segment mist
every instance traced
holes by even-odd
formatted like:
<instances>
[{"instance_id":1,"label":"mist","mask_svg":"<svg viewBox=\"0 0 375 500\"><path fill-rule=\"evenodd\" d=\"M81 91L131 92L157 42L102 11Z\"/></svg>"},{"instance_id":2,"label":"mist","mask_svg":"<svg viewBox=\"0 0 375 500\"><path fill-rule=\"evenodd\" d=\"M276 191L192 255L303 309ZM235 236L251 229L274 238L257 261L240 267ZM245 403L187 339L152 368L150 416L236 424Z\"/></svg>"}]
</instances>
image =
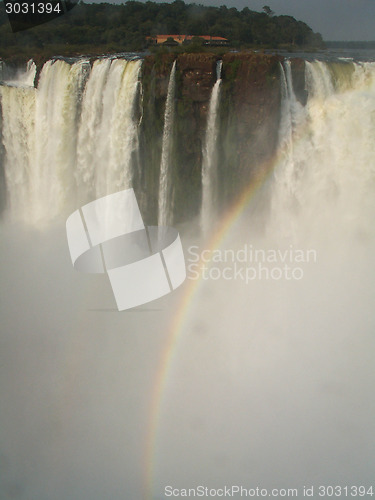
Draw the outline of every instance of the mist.
<instances>
[{"instance_id":1,"label":"mist","mask_svg":"<svg viewBox=\"0 0 375 500\"><path fill-rule=\"evenodd\" d=\"M159 305L128 312L126 317L118 312L110 287L104 276L79 275L72 267L66 241L64 225L41 232L1 226L1 394L1 498L53 499L74 498L141 498L145 441L150 402L150 394L165 332L165 314Z\"/></svg>"},{"instance_id":2,"label":"mist","mask_svg":"<svg viewBox=\"0 0 375 500\"><path fill-rule=\"evenodd\" d=\"M57 193L72 198L57 217L48 217L51 195L44 185L40 192L31 188L36 176L30 176L30 185L21 185L18 172L27 174L37 163L8 161L4 167L16 210L10 205L0 224L0 390L2 397L0 412L0 498L36 500L97 499L165 499L167 486L182 488L241 486L245 488L297 488L301 497L304 487L315 487L315 498L321 486L372 486L374 454L374 311L375 231L374 168L375 64L369 63L305 62L307 101L304 107L294 93L291 61L280 64L281 116L278 133L278 149L270 170L257 190L249 190L247 202L239 206L240 194L202 237L199 216L175 227L180 232L189 277L179 289L161 299L118 313L107 276L76 273L70 260L65 225L69 205L78 205L64 175L54 185ZM31 144L25 140L12 148L13 133L2 139L14 155ZM259 257L238 258L243 247L260 250ZM27 187L34 210L19 195L21 187ZM207 268L197 277L192 273L191 264ZM44 224L34 218L35 213L46 215ZM24 122L13 119L14 131ZM288 277L282 273L286 264L290 269ZM94 190L89 177L87 188Z\"/></svg>"},{"instance_id":3,"label":"mist","mask_svg":"<svg viewBox=\"0 0 375 500\"><path fill-rule=\"evenodd\" d=\"M216 489L225 485L242 485L246 488L298 488L323 485L371 485L374 447L373 356L374 240L340 239L335 245L316 239L317 261L298 264L303 270L302 280L255 279L247 284L241 279L206 279L198 286L180 329L163 386L160 414L155 414L153 395L164 354L170 343L171 329L192 277L174 294L138 308L118 313L106 277L76 273L70 263L63 225L37 232L2 224L1 245L1 441L1 498L56 499L145 498L145 486L152 479L152 498L163 498L164 487L193 488L202 485ZM220 247L238 249L246 242L255 248L282 248L279 238L267 237L251 229L246 210ZM156 429L155 446L150 452L150 429ZM198 241L182 236L185 250ZM312 248L301 239L294 248ZM153 479L148 476L151 465L155 468ZM190 253L185 251L188 266Z\"/></svg>"}]
</instances>

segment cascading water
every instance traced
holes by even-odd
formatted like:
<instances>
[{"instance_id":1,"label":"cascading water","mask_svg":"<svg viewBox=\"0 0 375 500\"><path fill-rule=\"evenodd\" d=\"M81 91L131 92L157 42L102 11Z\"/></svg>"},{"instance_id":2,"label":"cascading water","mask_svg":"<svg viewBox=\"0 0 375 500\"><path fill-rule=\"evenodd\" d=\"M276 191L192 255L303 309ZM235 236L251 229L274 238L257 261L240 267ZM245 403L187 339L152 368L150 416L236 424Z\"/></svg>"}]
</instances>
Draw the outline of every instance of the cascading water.
<instances>
[{"instance_id":1,"label":"cascading water","mask_svg":"<svg viewBox=\"0 0 375 500\"><path fill-rule=\"evenodd\" d=\"M35 129L36 146L35 155L32 161L30 182L33 192L32 206L35 220L44 220L47 205L50 211L48 215L57 216L72 200L72 195L75 191L74 180L74 174L76 166L76 147L79 111L78 106L86 78L90 68L88 61L80 61L72 65L63 61L49 62L45 64L41 73L36 95Z\"/></svg>"},{"instance_id":2,"label":"cascading water","mask_svg":"<svg viewBox=\"0 0 375 500\"><path fill-rule=\"evenodd\" d=\"M46 62L41 72L37 90L30 85L35 77L35 65L30 61L24 72L18 72L18 79L1 86L3 161L7 191L7 201L12 215L30 221L50 220L73 205L130 186L132 178L133 157L138 144L138 124L134 117L139 87L140 60L129 61L115 58L105 58L95 61L92 68L86 59L70 64L62 60ZM312 193L311 186L343 204L343 213L348 212L350 204L343 201L347 195L353 201L361 199L361 190L367 190L372 177L373 134L372 121L374 67L372 63L347 63L306 62L307 105L303 106L298 100L293 89L291 62L286 60L281 69L281 117L279 129L279 163L275 171L275 184L272 196L273 218L283 217L285 207L292 211L310 211L313 226L319 225L312 202L320 197L317 192ZM202 231L206 233L213 220L217 187L216 157L217 153L218 113L220 104L221 66L219 62L217 78L211 92L203 151L201 223ZM165 111L159 184L159 224L171 223L171 151L173 147L174 107L176 62L170 73ZM288 222L290 231L298 231L293 217ZM350 137L350 141L343 141L343 137ZM310 179L309 190L305 180Z\"/></svg>"},{"instance_id":3,"label":"cascading water","mask_svg":"<svg viewBox=\"0 0 375 500\"><path fill-rule=\"evenodd\" d=\"M4 82L8 85L21 86L34 86L34 82L36 74L37 69L36 65L31 58L26 64L25 68L9 68L4 61L0 61L0 82Z\"/></svg>"},{"instance_id":4,"label":"cascading water","mask_svg":"<svg viewBox=\"0 0 375 500\"><path fill-rule=\"evenodd\" d=\"M298 170L297 160L294 155L294 145L298 138L298 125L303 118L305 111L301 103L298 101L294 91L292 78L291 61L287 59L284 64L280 63L281 108L280 113L280 119L278 143L278 147L282 166L274 172L279 183L282 183L284 188L273 195L273 204L275 204L275 198L282 197L276 202L280 205L289 205L293 196L293 191L295 187L294 178ZM280 217L283 214L279 213Z\"/></svg>"},{"instance_id":5,"label":"cascading water","mask_svg":"<svg viewBox=\"0 0 375 500\"><path fill-rule=\"evenodd\" d=\"M247 207L240 192L211 244L197 248L196 227L187 225L182 238L188 271L186 287L150 306L119 315L99 276L77 276L69 260L63 223L32 232L5 222L1 224L0 335L1 347L0 378L3 397L1 447L4 460L0 488L4 495L39 499L96 498L141 498L146 475L153 490L148 498L165 498L167 484L180 489L199 484L217 490L231 484L260 488L298 488L299 498L310 484L317 496L321 485L366 485L373 484L374 443L374 406L369 395L373 392L375 232L374 228L375 100L375 64L310 62L305 64L308 99L304 107L298 100L302 79L293 78L302 67L286 61L281 72L282 107L274 172L257 192L251 190ZM62 61L47 64L41 75L39 88L0 86L6 182L11 213L27 221L67 214L66 202L76 206L126 182L131 175L130 150L137 145L131 103L137 102L139 61L126 63L102 58L91 67L83 60L71 66ZM298 271L295 279L280 277L286 265ZM116 161L123 161L122 172L105 172L104 163L114 170ZM157 167L142 164L153 180L157 175ZM120 88L129 76L129 92L121 98ZM123 146L126 150L117 160L113 149ZM303 261L311 248L315 260ZM261 231L253 224L256 210L256 219L262 222ZM194 277L191 266L205 269ZM255 103L255 116L265 103ZM150 102L147 88L144 106ZM253 260L258 250L261 261Z\"/></svg>"},{"instance_id":6,"label":"cascading water","mask_svg":"<svg viewBox=\"0 0 375 500\"><path fill-rule=\"evenodd\" d=\"M17 80L22 82L23 85L34 86L34 83L36 75L37 68L35 63L32 59L27 62L25 74L18 75L18 76Z\"/></svg>"},{"instance_id":7,"label":"cascading water","mask_svg":"<svg viewBox=\"0 0 375 500\"><path fill-rule=\"evenodd\" d=\"M172 144L173 134L174 112L175 84L176 62L175 60L170 73L164 117L164 124L160 170L159 185L159 196L158 219L158 224L161 226L167 226L171 221L170 199L171 195L170 176Z\"/></svg>"},{"instance_id":8,"label":"cascading water","mask_svg":"<svg viewBox=\"0 0 375 500\"><path fill-rule=\"evenodd\" d=\"M101 196L131 185L131 159L136 143L137 125L134 119L134 105L137 93L141 60L129 61L121 59L103 59L95 62L91 72L88 60L80 60L71 65L62 60L46 62L41 72L37 89L29 87L36 69L30 64L25 75L21 76L16 85L4 85L0 87L2 105L3 125L2 135L5 152L4 166L8 203L12 217L35 223L51 220L76 204L86 202L94 196Z\"/></svg>"},{"instance_id":9,"label":"cascading water","mask_svg":"<svg viewBox=\"0 0 375 500\"><path fill-rule=\"evenodd\" d=\"M98 59L93 65L85 90L82 103L81 124L78 133L77 144L78 142L77 155L77 169L75 173L77 181L78 188L82 193L83 199L88 198L95 193L95 182L96 170L100 164L99 158L100 154L97 147L97 141L100 140L105 133L105 129L101 122L101 118L104 111L103 95L112 61L109 59ZM108 151L107 140L104 147Z\"/></svg>"},{"instance_id":10,"label":"cascading water","mask_svg":"<svg viewBox=\"0 0 375 500\"><path fill-rule=\"evenodd\" d=\"M0 81L2 85L0 89L0 104L2 104L2 112L0 116L0 130L4 144L0 143L0 205L2 210L10 200L6 200L5 179L6 175L5 168L5 142L9 157L14 159L12 171L7 170L7 176L13 192L11 197L14 208L14 213L18 211L17 206L22 204L23 200L30 202L31 188L28 181L29 161L35 150L35 142L31 132L34 126L35 102L35 90L33 86L36 73L36 64L30 59L24 69L8 68L4 62L0 61Z\"/></svg>"},{"instance_id":11,"label":"cascading water","mask_svg":"<svg viewBox=\"0 0 375 500\"><path fill-rule=\"evenodd\" d=\"M218 61L217 66L217 78L212 90L209 104L207 124L205 140L203 150L202 173L202 194L201 217L201 229L204 235L211 229L216 206L217 182L217 140L219 128L218 113L220 100L220 96L222 61Z\"/></svg>"},{"instance_id":12,"label":"cascading water","mask_svg":"<svg viewBox=\"0 0 375 500\"><path fill-rule=\"evenodd\" d=\"M307 78L307 84L309 88L309 96L312 97L314 96L320 99L325 99L334 93L334 87L331 74L329 68L328 64L322 61L316 61L312 63L306 60Z\"/></svg>"},{"instance_id":13,"label":"cascading water","mask_svg":"<svg viewBox=\"0 0 375 500\"><path fill-rule=\"evenodd\" d=\"M34 88L16 88L5 86L0 87L2 108L2 136L4 147L3 159L7 192L7 202L11 209L14 216L19 216L26 215L31 208L32 188L30 177L32 174L32 159L35 155L35 137L34 133L35 121L35 94L36 92Z\"/></svg>"},{"instance_id":14,"label":"cascading water","mask_svg":"<svg viewBox=\"0 0 375 500\"><path fill-rule=\"evenodd\" d=\"M272 198L274 216L280 219L280 214L284 217L286 226L296 234L301 234L301 220L304 220L309 233L320 234L326 229L328 235L339 221L343 230L367 225L366 219L373 216L374 205L371 193L375 179L374 159L375 155L374 131L375 97L375 65L371 63L342 63L339 74L336 68L327 62L306 62L306 82L308 93L308 99L305 109L298 103L292 89L291 71L287 64L286 78L282 78L283 102L281 125L281 143L282 151L281 160L275 172L276 183ZM285 217L285 210L290 210L291 217ZM325 219L330 212L331 224ZM295 224L295 230L291 229L291 224Z\"/></svg>"},{"instance_id":15,"label":"cascading water","mask_svg":"<svg viewBox=\"0 0 375 500\"><path fill-rule=\"evenodd\" d=\"M106 59L95 61L82 99L82 110L78 134L78 161L76 173L77 182L83 198L95 195L100 196L126 188L130 187L132 178L131 159L137 145L137 124L134 118L134 107L137 94L139 73L141 66L141 61L128 61L120 59L111 60Z\"/></svg>"},{"instance_id":16,"label":"cascading water","mask_svg":"<svg viewBox=\"0 0 375 500\"><path fill-rule=\"evenodd\" d=\"M154 475L155 490L161 497L168 477L172 477L177 488L203 483L211 487L223 482L260 484L270 492L274 484L294 484L301 492L308 476L316 484L339 484L341 480L371 484L373 474L367 464L373 461L374 407L366 402L374 384L373 354L375 321L373 313L375 258L375 196L375 64L346 63L339 69L323 62L306 63L307 105L302 108L293 89L291 67L287 61L281 76L282 114L279 135L279 149L274 159L275 172L230 226L220 244L193 253L190 262L202 268L195 294L189 297L189 308L178 331L179 341L171 368L158 437L157 464ZM254 212L261 205L262 228L254 227ZM263 196L271 199L271 211L266 213L259 199Z\"/></svg>"}]
</instances>

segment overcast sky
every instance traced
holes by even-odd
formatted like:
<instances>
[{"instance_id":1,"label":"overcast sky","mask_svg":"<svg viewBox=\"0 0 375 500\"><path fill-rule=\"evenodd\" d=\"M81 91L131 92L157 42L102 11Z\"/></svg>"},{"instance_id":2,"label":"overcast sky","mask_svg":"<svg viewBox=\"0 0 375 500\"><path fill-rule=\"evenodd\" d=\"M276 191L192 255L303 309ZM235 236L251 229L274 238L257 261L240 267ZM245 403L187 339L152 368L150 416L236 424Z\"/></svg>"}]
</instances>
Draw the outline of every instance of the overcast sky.
<instances>
[{"instance_id":1,"label":"overcast sky","mask_svg":"<svg viewBox=\"0 0 375 500\"><path fill-rule=\"evenodd\" d=\"M375 0L195 0L195 3L214 6L221 5L233 6L237 8L242 9L247 6L251 9L260 11L264 5L269 5L274 12L279 15L284 14L292 15L299 20L305 21L315 31L320 32L325 40L375 40Z\"/></svg>"},{"instance_id":2,"label":"overcast sky","mask_svg":"<svg viewBox=\"0 0 375 500\"><path fill-rule=\"evenodd\" d=\"M260 10L265 4L270 6L273 11L277 14L287 14L292 15L298 19L304 21L312 27L314 31L320 32L326 40L375 40L375 0L269 0L266 2L263 0L228 0L222 2L219 0L214 0L221 3L232 4L238 8L242 8L246 6L255 10ZM207 0L204 3L215 3Z\"/></svg>"}]
</instances>

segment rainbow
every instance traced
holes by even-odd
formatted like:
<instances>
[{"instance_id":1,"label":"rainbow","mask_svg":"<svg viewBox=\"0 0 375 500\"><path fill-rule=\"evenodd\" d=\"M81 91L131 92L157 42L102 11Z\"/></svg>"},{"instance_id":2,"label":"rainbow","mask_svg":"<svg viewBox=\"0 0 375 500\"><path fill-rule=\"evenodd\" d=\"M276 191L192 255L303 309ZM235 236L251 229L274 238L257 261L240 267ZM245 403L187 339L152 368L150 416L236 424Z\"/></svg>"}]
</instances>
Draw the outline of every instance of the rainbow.
<instances>
[{"instance_id":1,"label":"rainbow","mask_svg":"<svg viewBox=\"0 0 375 500\"><path fill-rule=\"evenodd\" d=\"M173 360L173 355L176 351L186 317L188 313L194 297L203 282L202 278L189 282L176 314L171 324L165 348L160 361L152 393L150 415L146 444L144 464L145 475L144 494L144 500L153 500L154 479L157 450L158 431L160 427L161 413ZM227 212L222 220L218 229L208 242L207 248L211 250L219 248L234 223L239 217L271 176L281 159L281 154L279 150L271 159L263 164L259 175L245 188L240 196Z\"/></svg>"}]
</instances>

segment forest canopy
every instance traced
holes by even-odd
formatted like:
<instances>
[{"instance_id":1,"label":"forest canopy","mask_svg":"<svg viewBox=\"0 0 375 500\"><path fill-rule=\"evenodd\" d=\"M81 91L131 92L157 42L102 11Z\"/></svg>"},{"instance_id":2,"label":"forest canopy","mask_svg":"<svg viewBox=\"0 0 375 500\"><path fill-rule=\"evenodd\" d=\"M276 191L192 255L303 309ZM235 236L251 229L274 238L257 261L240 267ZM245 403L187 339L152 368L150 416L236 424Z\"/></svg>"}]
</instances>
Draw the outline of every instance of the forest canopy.
<instances>
[{"instance_id":1,"label":"forest canopy","mask_svg":"<svg viewBox=\"0 0 375 500\"><path fill-rule=\"evenodd\" d=\"M284 15L276 16L266 5L262 12L255 12L246 7L242 11L224 6L216 7L208 7L196 4L186 4L181 0L170 3L141 2L132 0L122 4L99 3L91 4L81 2L73 9L65 15L49 22L21 32L12 33L5 11L4 3L0 2L0 56L5 57L27 52L53 52L63 54L87 53L91 52L140 51L147 49L146 37L158 34L179 34L221 36L228 39L231 47L241 48L252 47L264 47L271 48L308 46L318 48L324 45L320 33L314 33L307 24L290 16Z\"/></svg>"}]
</instances>

